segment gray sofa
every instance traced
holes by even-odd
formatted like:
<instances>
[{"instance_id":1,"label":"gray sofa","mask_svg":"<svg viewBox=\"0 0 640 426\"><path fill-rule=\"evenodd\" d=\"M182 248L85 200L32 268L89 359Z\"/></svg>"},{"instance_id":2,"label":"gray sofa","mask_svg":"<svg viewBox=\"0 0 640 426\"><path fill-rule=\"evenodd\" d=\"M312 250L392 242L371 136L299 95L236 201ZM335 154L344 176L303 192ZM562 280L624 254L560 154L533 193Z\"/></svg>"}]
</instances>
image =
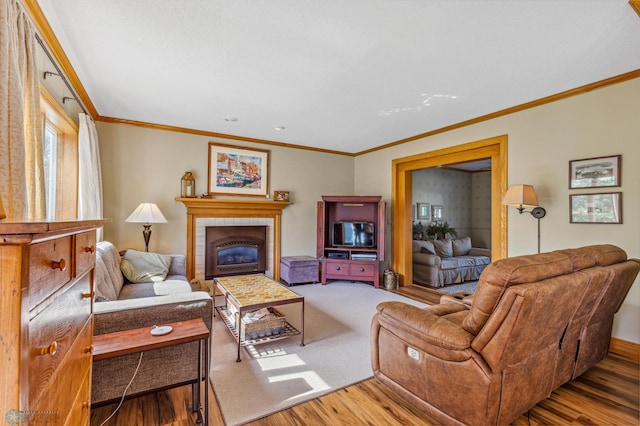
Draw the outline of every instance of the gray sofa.
<instances>
[{"instance_id":1,"label":"gray sofa","mask_svg":"<svg viewBox=\"0 0 640 426\"><path fill-rule=\"evenodd\" d=\"M166 277L162 279L155 277L155 282L132 283L127 280L121 271L122 256L111 242L102 241L96 245L95 291L97 300L94 304L94 336L114 332L199 318L211 329L213 303L209 293L201 291L193 291L186 277L186 263L184 255L171 255ZM197 382L197 364L198 342L192 342L144 352L140 368L128 391L127 396L139 395L154 390ZM138 364L140 354L132 354L104 360L94 361L92 379L92 404L101 404L120 399Z\"/></svg>"},{"instance_id":2,"label":"gray sofa","mask_svg":"<svg viewBox=\"0 0 640 426\"><path fill-rule=\"evenodd\" d=\"M431 241L413 240L412 249L413 282L420 285L440 288L449 285L459 284L464 282L478 280L482 272L491 262L491 249L472 247L470 236L465 238L437 240Z\"/></svg>"}]
</instances>

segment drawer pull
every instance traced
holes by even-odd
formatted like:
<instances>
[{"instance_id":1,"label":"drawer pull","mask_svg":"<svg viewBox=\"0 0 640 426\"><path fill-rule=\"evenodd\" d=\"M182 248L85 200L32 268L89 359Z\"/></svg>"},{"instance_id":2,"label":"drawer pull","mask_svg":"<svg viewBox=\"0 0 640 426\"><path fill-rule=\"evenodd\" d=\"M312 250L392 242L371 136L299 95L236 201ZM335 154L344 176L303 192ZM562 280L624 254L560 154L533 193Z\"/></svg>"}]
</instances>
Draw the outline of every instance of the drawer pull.
<instances>
[{"instance_id":1,"label":"drawer pull","mask_svg":"<svg viewBox=\"0 0 640 426\"><path fill-rule=\"evenodd\" d=\"M90 405L88 401L82 401L82 409L88 409Z\"/></svg>"},{"instance_id":2,"label":"drawer pull","mask_svg":"<svg viewBox=\"0 0 640 426\"><path fill-rule=\"evenodd\" d=\"M47 347L41 348L36 351L37 355L47 355L47 354L52 357L55 356L55 355L57 351L58 345L56 341L54 341Z\"/></svg>"},{"instance_id":3,"label":"drawer pull","mask_svg":"<svg viewBox=\"0 0 640 426\"><path fill-rule=\"evenodd\" d=\"M81 297L84 298L93 298L95 295L95 291L91 291L90 293L81 293Z\"/></svg>"},{"instance_id":4,"label":"drawer pull","mask_svg":"<svg viewBox=\"0 0 640 426\"><path fill-rule=\"evenodd\" d=\"M342 270L341 269L340 266L336 266L335 270L338 271Z\"/></svg>"},{"instance_id":5,"label":"drawer pull","mask_svg":"<svg viewBox=\"0 0 640 426\"><path fill-rule=\"evenodd\" d=\"M95 248L92 244L92 246L86 247L83 248L83 251L89 253L93 253L95 252Z\"/></svg>"},{"instance_id":6,"label":"drawer pull","mask_svg":"<svg viewBox=\"0 0 640 426\"><path fill-rule=\"evenodd\" d=\"M66 268L66 261L63 259L59 260L61 261L52 261L51 265L52 269L59 269L60 271L64 271Z\"/></svg>"},{"instance_id":7,"label":"drawer pull","mask_svg":"<svg viewBox=\"0 0 640 426\"><path fill-rule=\"evenodd\" d=\"M365 270L362 266L359 271L362 272L366 271Z\"/></svg>"},{"instance_id":8,"label":"drawer pull","mask_svg":"<svg viewBox=\"0 0 640 426\"><path fill-rule=\"evenodd\" d=\"M93 345L89 345L84 348L84 353L92 353L93 349Z\"/></svg>"}]
</instances>

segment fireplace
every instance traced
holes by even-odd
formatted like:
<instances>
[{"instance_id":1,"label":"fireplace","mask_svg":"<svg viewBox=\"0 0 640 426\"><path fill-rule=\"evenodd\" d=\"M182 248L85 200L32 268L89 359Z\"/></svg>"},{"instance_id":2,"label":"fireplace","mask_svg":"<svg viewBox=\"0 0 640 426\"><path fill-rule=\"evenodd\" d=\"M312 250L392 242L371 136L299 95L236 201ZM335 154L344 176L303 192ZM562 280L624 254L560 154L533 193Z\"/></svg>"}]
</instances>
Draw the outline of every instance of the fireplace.
<instances>
[{"instance_id":1,"label":"fireplace","mask_svg":"<svg viewBox=\"0 0 640 426\"><path fill-rule=\"evenodd\" d=\"M262 273L266 272L267 256L267 226L207 226L205 230L205 279L209 280L220 276L237 275L253 273Z\"/></svg>"}]
</instances>

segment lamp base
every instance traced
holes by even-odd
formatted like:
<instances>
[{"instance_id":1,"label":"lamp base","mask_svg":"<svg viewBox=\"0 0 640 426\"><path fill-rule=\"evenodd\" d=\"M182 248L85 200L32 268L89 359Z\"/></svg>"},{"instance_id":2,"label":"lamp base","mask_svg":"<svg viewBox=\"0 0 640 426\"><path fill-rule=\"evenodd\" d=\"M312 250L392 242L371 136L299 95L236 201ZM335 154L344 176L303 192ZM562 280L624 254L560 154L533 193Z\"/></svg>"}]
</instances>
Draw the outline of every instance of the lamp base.
<instances>
[{"instance_id":1,"label":"lamp base","mask_svg":"<svg viewBox=\"0 0 640 426\"><path fill-rule=\"evenodd\" d=\"M145 252L149 252L148 247L151 235L151 225L149 224L143 224L144 229L143 231L143 235L145 243Z\"/></svg>"}]
</instances>

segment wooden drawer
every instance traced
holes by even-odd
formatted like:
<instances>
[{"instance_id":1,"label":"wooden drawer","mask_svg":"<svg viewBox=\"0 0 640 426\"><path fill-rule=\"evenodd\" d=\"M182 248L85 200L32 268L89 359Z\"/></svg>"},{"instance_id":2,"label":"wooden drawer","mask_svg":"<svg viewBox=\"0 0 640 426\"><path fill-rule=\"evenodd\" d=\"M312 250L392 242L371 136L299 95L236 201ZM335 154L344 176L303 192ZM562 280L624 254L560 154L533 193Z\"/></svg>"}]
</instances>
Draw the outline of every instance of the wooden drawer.
<instances>
[{"instance_id":1,"label":"wooden drawer","mask_svg":"<svg viewBox=\"0 0 640 426\"><path fill-rule=\"evenodd\" d=\"M76 235L75 252L75 267L76 265L75 276L79 276L83 274L94 267L95 262L96 238L96 231L91 231L82 233Z\"/></svg>"},{"instance_id":2,"label":"wooden drawer","mask_svg":"<svg viewBox=\"0 0 640 426\"><path fill-rule=\"evenodd\" d=\"M29 308L32 309L53 293L60 288L71 279L72 259L72 236L64 237L35 244L30 247L29 260Z\"/></svg>"},{"instance_id":3,"label":"wooden drawer","mask_svg":"<svg viewBox=\"0 0 640 426\"><path fill-rule=\"evenodd\" d=\"M326 266L326 272L328 276L349 276L349 263L339 261L335 261L325 260Z\"/></svg>"},{"instance_id":4,"label":"wooden drawer","mask_svg":"<svg viewBox=\"0 0 640 426\"><path fill-rule=\"evenodd\" d=\"M351 264L349 265L350 275L354 277L371 278L377 273L377 264L371 264L362 262L364 263Z\"/></svg>"},{"instance_id":5,"label":"wooden drawer","mask_svg":"<svg viewBox=\"0 0 640 426\"><path fill-rule=\"evenodd\" d=\"M91 285L90 274L85 274L84 276L68 288L63 289L60 295L55 302L36 315L29 323L29 361L28 378L29 400L33 402L47 388L49 382L71 349L72 345L86 323L91 314L92 297L85 297L90 291ZM90 346L91 337L87 340Z\"/></svg>"},{"instance_id":6,"label":"wooden drawer","mask_svg":"<svg viewBox=\"0 0 640 426\"><path fill-rule=\"evenodd\" d=\"M65 424L71 426L90 425L90 412L91 390L91 378L90 371L87 370L84 381L81 383L81 387L72 406L66 421Z\"/></svg>"},{"instance_id":7,"label":"wooden drawer","mask_svg":"<svg viewBox=\"0 0 640 426\"><path fill-rule=\"evenodd\" d=\"M34 400L30 399L30 407L39 412L51 413L56 415L55 424L61 424L75 425L81 423L71 423L71 416L76 417L82 410L84 402L86 406L85 411L89 414L90 398L90 380L86 380L90 371L92 355L91 348L93 329L91 320L88 320L75 340L59 368L52 374L38 399ZM76 404L80 404L79 408Z\"/></svg>"}]
</instances>

